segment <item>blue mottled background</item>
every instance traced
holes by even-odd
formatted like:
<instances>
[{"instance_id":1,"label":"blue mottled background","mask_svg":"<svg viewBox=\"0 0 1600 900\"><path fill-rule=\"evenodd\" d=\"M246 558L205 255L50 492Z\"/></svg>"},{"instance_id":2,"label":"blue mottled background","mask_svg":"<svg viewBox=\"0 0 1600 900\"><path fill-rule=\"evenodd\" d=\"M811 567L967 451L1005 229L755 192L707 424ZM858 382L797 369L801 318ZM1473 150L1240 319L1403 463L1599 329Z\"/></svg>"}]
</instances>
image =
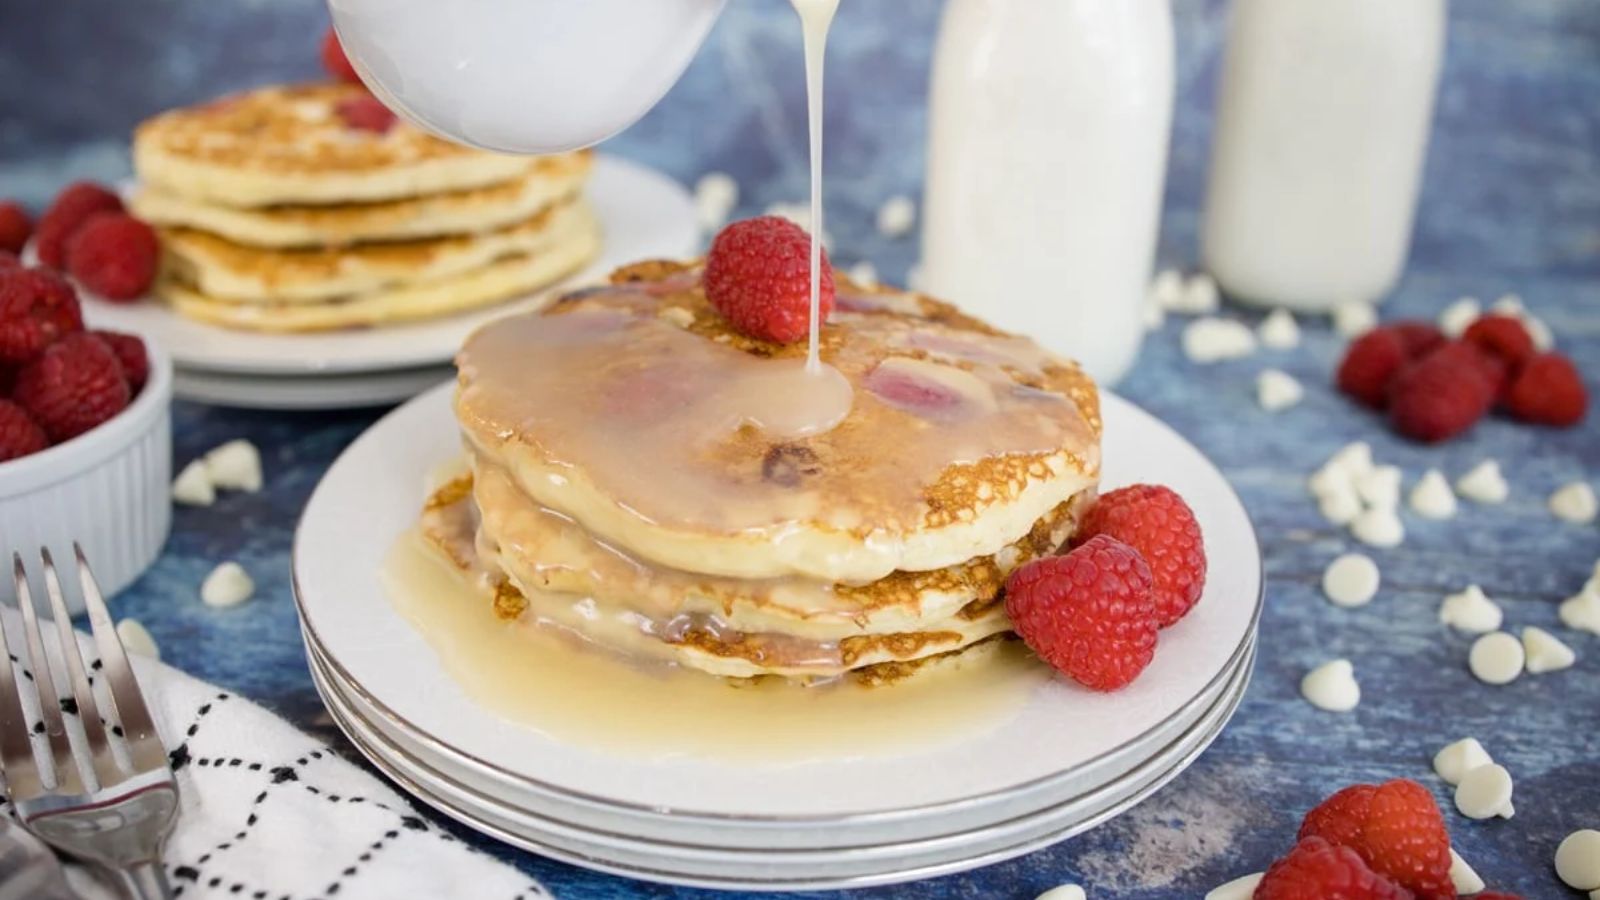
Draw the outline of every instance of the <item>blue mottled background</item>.
<instances>
[{"instance_id":1,"label":"blue mottled background","mask_svg":"<svg viewBox=\"0 0 1600 900\"><path fill-rule=\"evenodd\" d=\"M1323 387L1341 346L1322 323L1311 321L1303 348L1196 370L1177 351L1177 322L1151 337L1140 365L1119 390L1175 425L1218 462L1246 499L1264 543L1270 591L1256 679L1234 724L1193 768L1131 814L1049 851L965 875L851 895L876 898L1019 898L1071 879L1097 897L1194 898L1229 877L1261 869L1289 845L1300 815L1326 793L1351 781L1413 776L1439 791L1457 846L1492 884L1534 898L1570 897L1549 868L1555 845L1573 828L1600 826L1600 639L1558 629L1554 605L1577 588L1600 552L1600 528L1559 524L1544 508L1547 493L1568 480L1600 476L1600 415L1565 433L1487 421L1466 438L1434 450L1404 444ZM1600 4L1592 0L1456 0L1412 264L1385 315L1432 316L1453 297L1517 291L1555 328L1560 346L1587 368L1592 392L1600 371ZM266 81L316 76L315 42L326 16L315 0L0 0L0 194L42 204L65 179L126 175L126 134L139 119L164 108ZM310 729L330 730L305 672L288 587L287 550L296 513L328 463L378 412L290 415L178 406L178 463L229 437L248 436L264 449L270 487L258 496L230 496L210 510L180 509L167 554L119 603L119 614L143 618L173 662L261 701ZM661 107L607 148L654 164L689 183L709 169L732 172L744 187L743 213L805 196L799 35L782 0L736 0L697 63ZM870 259L896 279L915 258L915 241L881 238L871 220L883 199L920 190L928 59L940 4L932 0L846 1L832 46L827 134L827 199L839 263ZM1514 491L1504 507L1465 507L1453 522L1407 521L1411 536L1402 548L1377 553L1385 584L1375 603L1355 611L1332 608L1316 588L1321 570L1350 540L1318 518L1302 478L1346 440L1366 439L1413 480L1429 466L1457 475L1487 455L1504 461ZM1192 263L1225 8L1220 0L1174 0L1179 42L1178 105L1160 257L1168 266ZM1439 597L1474 581L1503 603L1509 626L1542 625L1571 640L1581 656L1576 668L1489 689L1466 673L1467 639L1436 624ZM1473 824L1456 815L1427 761L1436 748L1463 735L1477 735L1517 779L1515 819ZM631 884L498 848L494 851L545 879L561 898L711 897L704 892ZM1335 655L1353 659L1365 693L1360 709L1342 717L1314 711L1297 696L1304 670ZM209 611L195 597L200 579L218 559L240 558L258 578L260 597L235 611ZM1253 404L1253 375L1268 364L1290 370L1309 386L1305 404L1271 418Z\"/></svg>"}]
</instances>

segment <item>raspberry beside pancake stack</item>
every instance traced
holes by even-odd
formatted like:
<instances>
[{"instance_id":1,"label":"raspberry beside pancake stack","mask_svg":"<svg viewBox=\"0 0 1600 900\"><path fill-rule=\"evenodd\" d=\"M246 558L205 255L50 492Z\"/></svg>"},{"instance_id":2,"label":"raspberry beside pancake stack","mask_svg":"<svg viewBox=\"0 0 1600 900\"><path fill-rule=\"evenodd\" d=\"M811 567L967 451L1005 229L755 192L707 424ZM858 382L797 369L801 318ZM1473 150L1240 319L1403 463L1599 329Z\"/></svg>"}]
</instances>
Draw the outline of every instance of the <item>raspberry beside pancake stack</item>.
<instances>
[{"instance_id":1,"label":"raspberry beside pancake stack","mask_svg":"<svg viewBox=\"0 0 1600 900\"><path fill-rule=\"evenodd\" d=\"M581 194L593 160L588 152L533 158L503 156L448 143L399 120L382 130L352 126L340 108L372 101L358 84L319 84L263 88L203 105L168 112L141 124L134 137L134 163L141 182L129 206L161 231L166 265L155 292L185 315L220 325L263 331L314 331L367 326L447 315L538 290L571 273L593 258L599 247L599 225Z\"/></svg>"}]
</instances>

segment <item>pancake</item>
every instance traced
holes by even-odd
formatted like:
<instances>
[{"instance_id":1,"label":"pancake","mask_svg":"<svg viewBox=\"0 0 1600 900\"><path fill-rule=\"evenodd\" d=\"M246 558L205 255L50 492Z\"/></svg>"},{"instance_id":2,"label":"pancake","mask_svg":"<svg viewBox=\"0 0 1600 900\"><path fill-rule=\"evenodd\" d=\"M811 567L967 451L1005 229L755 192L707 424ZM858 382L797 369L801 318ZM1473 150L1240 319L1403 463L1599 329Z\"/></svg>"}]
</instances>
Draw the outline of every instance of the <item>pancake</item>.
<instances>
[{"instance_id":1,"label":"pancake","mask_svg":"<svg viewBox=\"0 0 1600 900\"><path fill-rule=\"evenodd\" d=\"M318 206L290 205L255 208L221 206L155 186L143 185L129 198L130 211L154 226L202 231L241 245L272 248L341 247L359 243L410 240L454 234L474 234L505 228L527 220L548 207L569 201L578 194L592 167L592 152L547 156L533 160L531 169L509 180L487 186L395 200Z\"/></svg>"},{"instance_id":2,"label":"pancake","mask_svg":"<svg viewBox=\"0 0 1600 900\"><path fill-rule=\"evenodd\" d=\"M592 227L533 246L530 251L501 258L475 269L422 283L400 284L318 302L242 302L211 297L171 276L165 276L154 286L153 293L183 315L207 323L236 329L279 333L324 331L402 323L460 313L531 294L573 274L593 260L601 248L598 230Z\"/></svg>"},{"instance_id":3,"label":"pancake","mask_svg":"<svg viewBox=\"0 0 1600 900\"><path fill-rule=\"evenodd\" d=\"M260 88L201 105L168 111L139 125L133 139L133 164L141 182L166 192L221 206L260 207L282 204L336 204L392 200L442 192L468 190L521 178L536 165L530 158L490 153L439 139L401 119L384 134L351 128L338 115L339 104L368 96L361 85L324 83Z\"/></svg>"},{"instance_id":4,"label":"pancake","mask_svg":"<svg viewBox=\"0 0 1600 900\"><path fill-rule=\"evenodd\" d=\"M460 352L456 414L473 455L502 469L533 502L569 518L601 541L651 565L733 579L805 578L829 584L866 585L899 572L929 572L996 555L1029 534L1040 520L1098 482L1100 423L1095 385L1076 365L924 296L887 290L845 294L821 336L821 355L854 389L853 405L838 426L810 436L775 440L747 420L727 421L728 397L783 359L798 365L806 346L770 344L736 334L705 300L697 266L654 262L615 273L612 286L571 294L541 313L512 315L477 331ZM794 398L758 398L780 406Z\"/></svg>"},{"instance_id":5,"label":"pancake","mask_svg":"<svg viewBox=\"0 0 1600 900\"><path fill-rule=\"evenodd\" d=\"M214 300L248 302L269 301L276 304L318 303L403 286L407 288L466 275L500 258L516 255L537 255L555 247L576 242L598 230L595 216L585 200L550 207L513 226L484 234L454 236L342 248L266 249L241 245L203 231L181 228L160 230L164 259L163 268L181 283Z\"/></svg>"}]
</instances>

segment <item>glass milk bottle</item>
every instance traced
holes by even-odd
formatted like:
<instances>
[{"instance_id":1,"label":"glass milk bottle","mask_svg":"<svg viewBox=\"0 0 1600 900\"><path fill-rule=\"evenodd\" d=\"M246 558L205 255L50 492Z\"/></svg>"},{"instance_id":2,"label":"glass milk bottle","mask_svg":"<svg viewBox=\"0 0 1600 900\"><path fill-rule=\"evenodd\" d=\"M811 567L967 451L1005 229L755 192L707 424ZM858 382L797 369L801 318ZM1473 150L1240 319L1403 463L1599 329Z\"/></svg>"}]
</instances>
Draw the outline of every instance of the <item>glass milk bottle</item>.
<instances>
[{"instance_id":1,"label":"glass milk bottle","mask_svg":"<svg viewBox=\"0 0 1600 900\"><path fill-rule=\"evenodd\" d=\"M1203 263L1230 295L1243 300L1310 311L1326 310L1346 299L1381 301L1397 282L1407 256L1433 108L1445 32L1446 0L1234 0L1219 94L1208 191L1201 235Z\"/></svg>"},{"instance_id":2,"label":"glass milk bottle","mask_svg":"<svg viewBox=\"0 0 1600 900\"><path fill-rule=\"evenodd\" d=\"M1166 0L949 0L942 19L933 64L920 287L1004 328L1032 336L1043 345L1078 359L1101 381L1115 382L1132 366L1142 337L1141 312L1153 263L1167 156L1174 89L1172 21Z\"/></svg>"}]
</instances>

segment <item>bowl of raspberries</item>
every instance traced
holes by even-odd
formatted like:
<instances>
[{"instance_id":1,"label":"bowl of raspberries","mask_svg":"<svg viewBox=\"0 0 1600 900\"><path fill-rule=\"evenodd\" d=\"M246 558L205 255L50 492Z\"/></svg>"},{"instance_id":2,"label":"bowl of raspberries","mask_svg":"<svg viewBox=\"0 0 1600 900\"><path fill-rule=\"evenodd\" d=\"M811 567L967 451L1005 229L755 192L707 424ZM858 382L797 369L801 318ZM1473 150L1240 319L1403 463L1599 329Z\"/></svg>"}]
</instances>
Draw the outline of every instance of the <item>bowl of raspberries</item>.
<instances>
[{"instance_id":1,"label":"bowl of raspberries","mask_svg":"<svg viewBox=\"0 0 1600 900\"><path fill-rule=\"evenodd\" d=\"M171 360L139 336L94 328L85 322L78 291L142 294L154 272L154 259L137 222L106 203L97 188L87 203L76 185L63 193L35 226L15 204L0 203L0 552L33 556L43 546L59 559L72 557L72 541L80 542L94 563L102 589L112 593L132 582L157 556L170 527L171 420ZM12 584L5 578L0 597L9 597Z\"/></svg>"}]
</instances>

